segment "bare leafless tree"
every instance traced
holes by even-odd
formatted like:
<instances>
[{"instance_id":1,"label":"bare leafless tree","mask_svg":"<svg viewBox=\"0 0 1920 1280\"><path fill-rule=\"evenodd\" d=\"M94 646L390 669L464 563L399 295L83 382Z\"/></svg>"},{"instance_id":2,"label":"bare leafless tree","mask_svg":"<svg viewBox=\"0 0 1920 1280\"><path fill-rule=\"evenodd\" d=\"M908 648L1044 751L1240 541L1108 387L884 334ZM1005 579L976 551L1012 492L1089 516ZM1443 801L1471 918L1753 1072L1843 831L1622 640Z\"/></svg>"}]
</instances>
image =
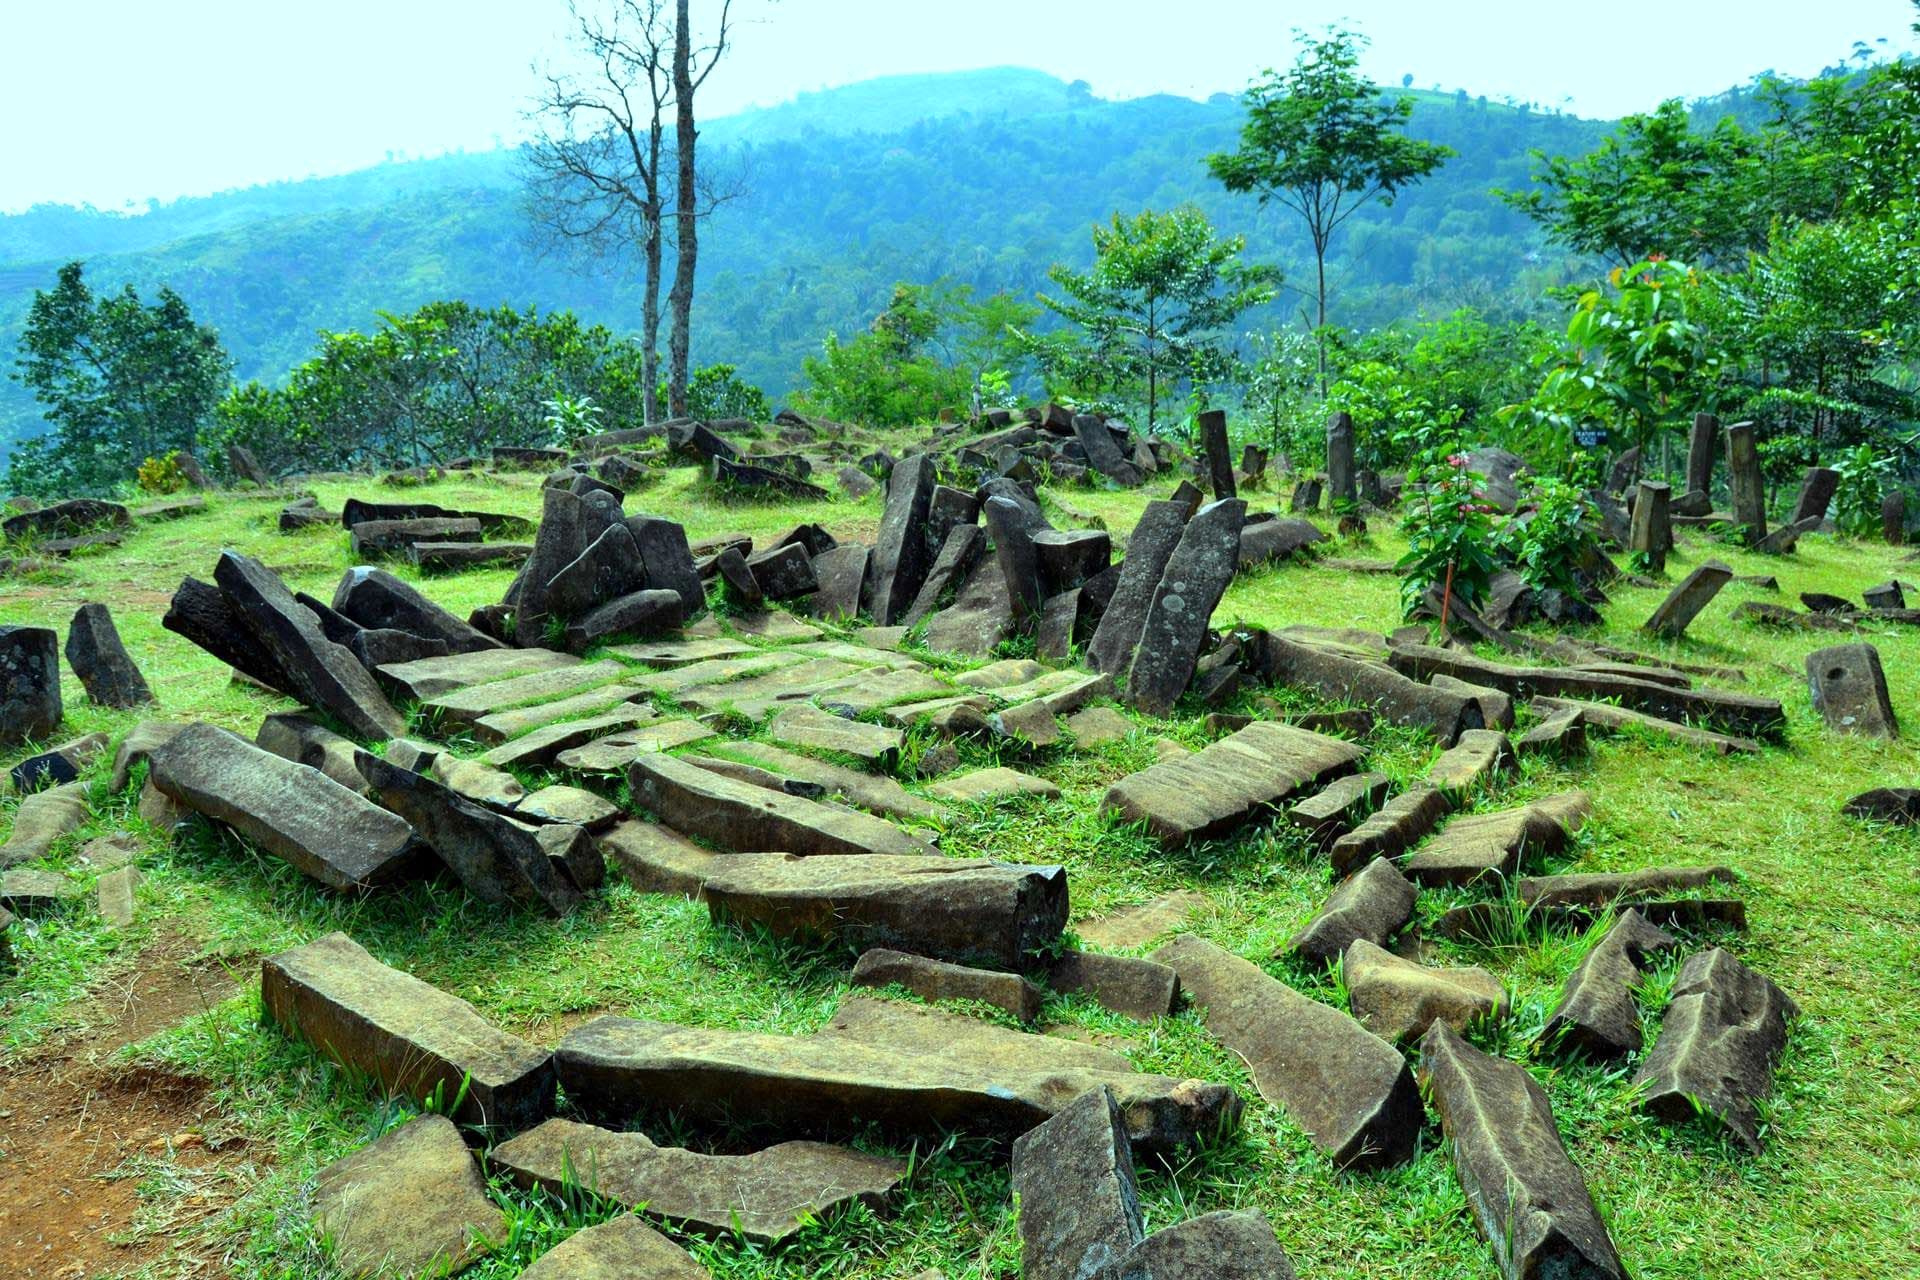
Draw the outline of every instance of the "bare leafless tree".
<instances>
[{"instance_id":1,"label":"bare leafless tree","mask_svg":"<svg viewBox=\"0 0 1920 1280\"><path fill-rule=\"evenodd\" d=\"M564 245L585 249L603 259L630 262L636 254L644 265L642 321L644 413L649 424L658 420L660 296L666 209L663 192L664 164L671 159L664 132L678 58L665 0L618 0L590 6L569 0L578 64L541 73L544 85L529 114L536 131L525 152L530 213L536 227ZM685 356L679 354L671 376L674 388L685 388ZM673 350L684 353L683 318L676 309ZM688 164L678 165L684 182Z\"/></svg>"},{"instance_id":2,"label":"bare leafless tree","mask_svg":"<svg viewBox=\"0 0 1920 1280\"><path fill-rule=\"evenodd\" d=\"M711 208L696 175L697 130L695 112L696 94L726 51L732 31L733 0L719 0L717 18L710 32L695 34L688 0L677 0L673 48L673 95L676 112L676 262L669 300L673 323L670 341L669 411L676 416L686 413L690 338L690 319L698 251L698 222L705 206Z\"/></svg>"}]
</instances>

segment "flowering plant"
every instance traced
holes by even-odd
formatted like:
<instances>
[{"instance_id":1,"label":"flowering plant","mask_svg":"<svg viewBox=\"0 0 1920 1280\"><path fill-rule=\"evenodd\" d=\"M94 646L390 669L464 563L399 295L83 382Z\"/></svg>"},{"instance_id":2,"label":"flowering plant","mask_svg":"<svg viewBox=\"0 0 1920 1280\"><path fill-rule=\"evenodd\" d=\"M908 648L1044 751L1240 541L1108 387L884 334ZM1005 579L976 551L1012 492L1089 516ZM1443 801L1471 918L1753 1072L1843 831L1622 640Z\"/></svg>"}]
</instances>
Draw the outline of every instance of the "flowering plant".
<instances>
[{"instance_id":1,"label":"flowering plant","mask_svg":"<svg viewBox=\"0 0 1920 1280\"><path fill-rule=\"evenodd\" d=\"M1402 607L1411 615L1433 585L1470 605L1481 601L1496 568L1494 508L1485 501L1482 476L1470 470L1466 454L1432 449L1422 455L1408 475L1408 490L1417 495L1401 525L1409 540L1409 549L1396 566L1402 575Z\"/></svg>"}]
</instances>

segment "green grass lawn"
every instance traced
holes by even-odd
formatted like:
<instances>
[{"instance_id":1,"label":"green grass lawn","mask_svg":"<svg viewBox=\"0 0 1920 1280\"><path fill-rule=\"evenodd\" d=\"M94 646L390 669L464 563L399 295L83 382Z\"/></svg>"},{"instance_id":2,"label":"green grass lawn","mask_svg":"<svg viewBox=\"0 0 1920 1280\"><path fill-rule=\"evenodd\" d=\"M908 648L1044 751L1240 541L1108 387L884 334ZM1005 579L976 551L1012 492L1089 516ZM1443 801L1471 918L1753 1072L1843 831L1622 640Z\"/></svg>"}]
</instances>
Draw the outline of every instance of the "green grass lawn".
<instances>
[{"instance_id":1,"label":"green grass lawn","mask_svg":"<svg viewBox=\"0 0 1920 1280\"><path fill-rule=\"evenodd\" d=\"M1729 619L1739 600L1776 597L1736 583L1708 608L1682 643L1655 645L1636 631L1663 591L1620 586L1599 639L1747 671L1747 689L1787 705L1788 742L1759 756L1722 758L1637 735L1598 739L1591 757L1565 766L1533 757L1485 804L1505 805L1577 785L1592 794L1595 814L1564 865L1594 870L1722 861L1742 872L1752 932L1713 938L1777 981L1803 1008L1769 1104L1766 1154L1750 1159L1704 1124L1669 1130L1634 1111L1627 1067L1587 1067L1536 1054L1533 1039L1590 938L1558 933L1501 948L1435 943L1445 959L1489 967L1510 985L1514 1015L1479 1043L1530 1065L1632 1273L1640 1278L1920 1276L1920 836L1842 820L1840 802L1871 786L1920 784L1914 746L1833 736L1809 708L1804 655L1847 636L1756 628ZM447 880L356 900L330 895L275 860L206 830L170 848L131 814L132 794L109 795L100 770L91 826L56 850L52 867L89 836L132 828L150 841L136 927L122 936L98 921L88 901L37 915L14 975L0 979L0 1053L25 1073L45 1047L113 1014L93 994L165 942L232 970L243 993L121 1052L126 1060L209 1080L223 1132L248 1139L245 1174L218 1213L176 1214L194 1183L172 1175L164 1152L138 1169L149 1232L181 1220L193 1251L239 1275L333 1275L307 1223L308 1191L317 1168L377 1136L402 1107L259 1020L257 957L342 928L384 960L471 1001L491 1020L544 1044L598 1012L791 1033L819 1026L846 992L849 955L715 929L702 905L613 887L565 921L484 907ZM1081 1000L1053 999L1047 1020L1109 1039L1143 1069L1234 1082L1249 1101L1244 1127L1171 1168L1142 1171L1149 1229L1220 1208L1264 1211L1303 1277L1429 1280L1495 1275L1433 1125L1413 1163L1382 1175L1339 1174L1285 1115L1257 1099L1237 1058L1211 1041L1191 1012L1144 1027ZM946 851L1068 866L1075 917L1095 915L1182 887L1208 896L1191 928L1324 999L1337 987L1272 958L1331 890L1327 868L1288 833L1261 831L1171 854L1096 814L1106 784L1152 761L1155 736L1203 743L1197 711L1087 753L1056 748L1022 760L969 744L966 761L1013 763L1059 782L1066 798L964 812L943 833ZM216 495L204 513L138 528L125 544L0 587L0 622L64 626L81 602L106 601L168 718L206 718L251 736L262 715L290 704L230 682L225 667L158 624L181 576L208 577L221 547L244 549L324 599L352 558L343 530L276 531L277 497ZM701 1262L726 1277L904 1276L935 1266L953 1277L1015 1274L1019 1246L1003 1153L964 1139L916 1150L916 1172L888 1212L843 1214L771 1252L730 1241L693 1243ZM1389 629L1398 623L1398 581L1298 562L1241 575L1216 619ZM872 537L880 502L721 503L683 467L629 497L627 507L682 519L694 537L734 530L762 536L815 519L846 540ZM1814 589L1852 596L1903 569L1897 549L1811 537L1784 560L1751 556L1691 534L1670 560L1670 583L1708 557L1779 578L1784 602ZM500 1191L514 1230L470 1276L509 1278L570 1231L612 1211ZM329 509L351 494L538 515L538 477L455 477L414 491L322 482L312 490ZM1896 706L1920 733L1920 629L1875 629ZM432 579L426 591L457 612L498 599L512 574L500 569ZM1149 495L1070 489L1059 496L1122 536ZM1426 739L1386 730L1373 736L1373 767L1410 779L1436 752ZM129 729L141 716L90 708L69 673L65 735ZM1378 522L1370 541L1336 546L1343 557L1393 559L1401 546ZM1677 960L1653 981L1646 1004L1651 1033ZM1418 911L1427 920L1467 894L1425 891ZM651 1131L662 1143L708 1136Z\"/></svg>"}]
</instances>

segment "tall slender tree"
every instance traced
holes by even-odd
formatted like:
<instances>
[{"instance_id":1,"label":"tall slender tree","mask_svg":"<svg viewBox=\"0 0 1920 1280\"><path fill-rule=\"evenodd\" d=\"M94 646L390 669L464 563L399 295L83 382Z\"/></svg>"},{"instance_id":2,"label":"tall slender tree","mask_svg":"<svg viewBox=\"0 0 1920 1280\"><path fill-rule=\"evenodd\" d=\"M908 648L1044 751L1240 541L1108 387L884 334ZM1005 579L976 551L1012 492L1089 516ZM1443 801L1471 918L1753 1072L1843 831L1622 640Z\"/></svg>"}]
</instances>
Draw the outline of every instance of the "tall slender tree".
<instances>
[{"instance_id":1,"label":"tall slender tree","mask_svg":"<svg viewBox=\"0 0 1920 1280\"><path fill-rule=\"evenodd\" d=\"M695 35L688 0L677 0L673 54L673 95L676 112L676 264L669 300L673 321L669 362L669 412L678 417L687 412L690 322L698 252L698 230L703 195L696 168L697 128L695 110L696 94L728 48L732 30L732 0L719 0L716 23L706 36ZM695 40L707 40L696 48Z\"/></svg>"},{"instance_id":2,"label":"tall slender tree","mask_svg":"<svg viewBox=\"0 0 1920 1280\"><path fill-rule=\"evenodd\" d=\"M1316 322L1320 392L1324 399L1327 387L1327 301L1326 256L1332 236L1357 210L1375 199L1389 205L1398 192L1436 170L1454 151L1446 146L1408 137L1402 131L1412 115L1412 97L1387 98L1356 70L1363 38L1346 30L1330 29L1320 37L1300 36L1301 52L1285 74L1271 70L1250 86L1243 98L1247 111L1238 151L1212 154L1207 160L1209 171L1231 191L1256 193L1262 204L1274 202L1294 211L1306 222L1316 260Z\"/></svg>"}]
</instances>

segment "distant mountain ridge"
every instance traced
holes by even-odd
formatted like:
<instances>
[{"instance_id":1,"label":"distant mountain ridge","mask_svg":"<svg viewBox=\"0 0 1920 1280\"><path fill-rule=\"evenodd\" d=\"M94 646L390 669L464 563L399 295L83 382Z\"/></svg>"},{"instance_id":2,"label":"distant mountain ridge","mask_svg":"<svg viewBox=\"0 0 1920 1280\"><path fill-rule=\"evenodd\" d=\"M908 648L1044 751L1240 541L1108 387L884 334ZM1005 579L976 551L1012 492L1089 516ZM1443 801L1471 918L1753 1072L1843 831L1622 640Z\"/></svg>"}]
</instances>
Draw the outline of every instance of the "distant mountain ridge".
<instances>
[{"instance_id":1,"label":"distant mountain ridge","mask_svg":"<svg viewBox=\"0 0 1920 1280\"><path fill-rule=\"evenodd\" d=\"M1088 257L1088 225L1118 210L1196 202L1224 229L1248 235L1250 255L1300 269L1305 238L1282 214L1226 194L1205 175L1203 156L1232 144L1242 113L1231 97L1107 100L1043 72L1007 66L957 74L889 76L708 122L702 134L712 156L738 158L751 175L751 197L723 208L704 235L694 358L734 362L778 400L798 382L801 361L830 332L863 329L897 280L960 279L983 291L1043 289L1048 265ZM637 325L640 304L628 272L615 265L569 264L536 252L526 230L513 151L437 157L169 202L137 217L45 205L0 219L0 365L7 367L33 290L49 285L59 261L83 256L96 288L174 286L224 336L240 377L276 381L310 352L319 329L372 327L379 311L403 311L439 297L564 308L624 330ZM1427 184L1354 220L1335 260L1342 319L1377 324L1404 314L1432 314L1460 304L1518 305L1564 266L1527 222L1492 199L1489 188L1525 184L1529 149L1586 150L1606 124L1512 108L1467 96L1417 92L1413 131L1453 145L1460 155ZM0 382L0 447L41 429L33 404L17 384ZM1296 299L1277 304L1267 323L1287 322Z\"/></svg>"}]
</instances>

